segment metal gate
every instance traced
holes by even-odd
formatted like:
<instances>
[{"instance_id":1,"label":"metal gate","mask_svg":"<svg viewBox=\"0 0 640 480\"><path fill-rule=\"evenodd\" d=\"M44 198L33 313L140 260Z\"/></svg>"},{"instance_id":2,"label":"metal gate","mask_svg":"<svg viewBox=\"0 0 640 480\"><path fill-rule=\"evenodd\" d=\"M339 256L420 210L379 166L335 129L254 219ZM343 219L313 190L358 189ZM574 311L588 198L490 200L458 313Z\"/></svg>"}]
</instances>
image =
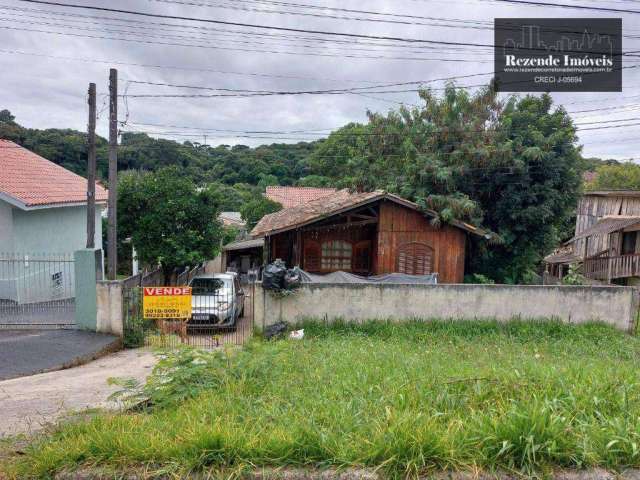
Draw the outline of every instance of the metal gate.
<instances>
[{"instance_id":1,"label":"metal gate","mask_svg":"<svg viewBox=\"0 0 640 480\"><path fill-rule=\"evenodd\" d=\"M206 349L219 347L230 344L242 345L252 336L254 321L253 301L255 290L255 284L242 285L238 291L220 284L212 283L216 278L195 279L191 285L193 293L192 298L192 317L187 321L176 319L143 319L143 297L144 287L123 287L123 298L124 343L126 347L150 347L173 348L183 345Z\"/></svg>"},{"instance_id":2,"label":"metal gate","mask_svg":"<svg viewBox=\"0 0 640 480\"><path fill-rule=\"evenodd\" d=\"M75 277L74 260L72 255L33 254L0 254L0 329L35 328L53 328L72 327L75 322Z\"/></svg>"}]
</instances>

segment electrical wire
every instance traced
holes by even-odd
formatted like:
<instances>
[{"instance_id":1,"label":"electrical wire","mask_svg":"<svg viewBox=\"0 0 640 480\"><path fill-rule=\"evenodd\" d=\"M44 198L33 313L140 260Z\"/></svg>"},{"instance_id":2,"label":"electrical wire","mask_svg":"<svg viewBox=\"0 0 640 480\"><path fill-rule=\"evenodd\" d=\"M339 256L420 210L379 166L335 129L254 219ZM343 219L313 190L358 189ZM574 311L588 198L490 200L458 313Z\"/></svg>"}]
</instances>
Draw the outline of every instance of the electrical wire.
<instances>
[{"instance_id":1,"label":"electrical wire","mask_svg":"<svg viewBox=\"0 0 640 480\"><path fill-rule=\"evenodd\" d=\"M494 44L486 44L471 42L462 42L390 36L361 34L350 32L339 32L320 30L305 29L261 24L252 24L240 22L235 22L206 18L159 14L134 10L118 9L88 5L71 4L62 2L57 2L45 0L16 0L21 2L79 9L83 9L140 16L154 18L160 18L216 24L259 29L324 35L354 38L385 40L390 40L400 42L475 47L488 47L493 48ZM630 52L623 52L622 55L636 56L631 54L638 53L634 51ZM535 50L547 50L545 49L531 47L526 49ZM585 50L578 53L590 53Z\"/></svg>"}]
</instances>

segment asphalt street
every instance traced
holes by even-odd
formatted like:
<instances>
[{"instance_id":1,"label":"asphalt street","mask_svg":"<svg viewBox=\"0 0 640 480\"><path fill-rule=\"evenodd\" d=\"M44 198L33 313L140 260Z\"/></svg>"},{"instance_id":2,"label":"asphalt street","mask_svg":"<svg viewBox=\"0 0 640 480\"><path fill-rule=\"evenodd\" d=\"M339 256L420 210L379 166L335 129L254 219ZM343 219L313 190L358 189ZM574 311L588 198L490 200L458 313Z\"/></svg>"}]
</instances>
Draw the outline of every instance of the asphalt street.
<instances>
[{"instance_id":1,"label":"asphalt street","mask_svg":"<svg viewBox=\"0 0 640 480\"><path fill-rule=\"evenodd\" d=\"M119 339L111 335L67 329L35 330L6 330L0 329L0 381L12 378L71 367L91 360L110 350L115 349L119 343Z\"/></svg>"}]
</instances>

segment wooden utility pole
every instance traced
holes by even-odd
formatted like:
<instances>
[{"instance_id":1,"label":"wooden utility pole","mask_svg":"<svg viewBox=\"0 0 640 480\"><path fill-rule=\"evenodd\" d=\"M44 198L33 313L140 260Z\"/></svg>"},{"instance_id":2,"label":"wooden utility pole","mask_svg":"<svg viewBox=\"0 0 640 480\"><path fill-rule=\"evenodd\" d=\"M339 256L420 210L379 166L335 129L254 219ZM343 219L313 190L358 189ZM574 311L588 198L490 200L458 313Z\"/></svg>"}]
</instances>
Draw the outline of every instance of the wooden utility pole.
<instances>
[{"instance_id":1,"label":"wooden utility pole","mask_svg":"<svg viewBox=\"0 0 640 480\"><path fill-rule=\"evenodd\" d=\"M109 114L109 171L108 175L109 179L108 202L108 230L107 235L108 249L107 253L108 263L108 279L115 280L117 275L117 160L118 136L117 113L118 89L118 77L116 69L110 69L109 86L110 103Z\"/></svg>"},{"instance_id":2,"label":"wooden utility pole","mask_svg":"<svg viewBox=\"0 0 640 480\"><path fill-rule=\"evenodd\" d=\"M88 170L87 177L88 181L87 190L87 238L86 245L87 249L95 249L95 193L96 171L96 143L95 139L96 121L96 83L90 83L88 93L89 114L88 129Z\"/></svg>"}]
</instances>

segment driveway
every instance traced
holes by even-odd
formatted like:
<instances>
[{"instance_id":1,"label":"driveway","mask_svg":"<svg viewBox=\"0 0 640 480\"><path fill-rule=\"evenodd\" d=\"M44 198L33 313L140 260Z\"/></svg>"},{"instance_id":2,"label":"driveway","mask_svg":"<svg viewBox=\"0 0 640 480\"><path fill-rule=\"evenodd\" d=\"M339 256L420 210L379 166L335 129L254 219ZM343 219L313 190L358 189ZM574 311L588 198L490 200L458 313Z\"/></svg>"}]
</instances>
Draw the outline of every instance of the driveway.
<instances>
[{"instance_id":1,"label":"driveway","mask_svg":"<svg viewBox=\"0 0 640 480\"><path fill-rule=\"evenodd\" d=\"M107 385L107 380L111 377L132 377L142 381L149 375L156 361L155 356L147 350L124 350L78 367L9 380L0 381L0 403L2 410L0 417L0 438L23 433L31 433L37 431L69 414L88 408L115 408L116 404L106 399L120 387Z\"/></svg>"},{"instance_id":2,"label":"driveway","mask_svg":"<svg viewBox=\"0 0 640 480\"><path fill-rule=\"evenodd\" d=\"M7 379L70 367L94 359L107 352L117 349L120 341L117 337L110 335L97 333L63 329L45 330L6 330L0 329L0 380Z\"/></svg>"}]
</instances>

